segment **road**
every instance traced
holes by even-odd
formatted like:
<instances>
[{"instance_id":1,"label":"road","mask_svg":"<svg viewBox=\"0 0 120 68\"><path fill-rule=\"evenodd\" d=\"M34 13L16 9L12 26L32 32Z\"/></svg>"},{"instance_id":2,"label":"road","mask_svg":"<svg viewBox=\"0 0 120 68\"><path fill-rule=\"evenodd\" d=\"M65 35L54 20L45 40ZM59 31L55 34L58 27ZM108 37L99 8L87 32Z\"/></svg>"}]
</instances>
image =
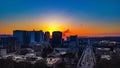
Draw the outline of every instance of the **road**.
<instances>
[{"instance_id":1,"label":"road","mask_svg":"<svg viewBox=\"0 0 120 68\"><path fill-rule=\"evenodd\" d=\"M94 68L95 62L96 62L93 50L89 39L88 38L88 43L83 52L77 64L77 68Z\"/></svg>"}]
</instances>

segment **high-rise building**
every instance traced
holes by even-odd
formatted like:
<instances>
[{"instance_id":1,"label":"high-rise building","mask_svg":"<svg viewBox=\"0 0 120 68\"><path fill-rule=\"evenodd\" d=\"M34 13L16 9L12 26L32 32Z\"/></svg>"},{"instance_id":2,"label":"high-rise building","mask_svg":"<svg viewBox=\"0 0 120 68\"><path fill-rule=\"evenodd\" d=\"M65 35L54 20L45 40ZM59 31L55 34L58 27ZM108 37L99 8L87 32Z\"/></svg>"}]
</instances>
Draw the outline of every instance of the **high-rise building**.
<instances>
[{"instance_id":1,"label":"high-rise building","mask_svg":"<svg viewBox=\"0 0 120 68\"><path fill-rule=\"evenodd\" d=\"M39 32L39 36L40 42L43 42L44 40L44 33L41 29Z\"/></svg>"},{"instance_id":2,"label":"high-rise building","mask_svg":"<svg viewBox=\"0 0 120 68\"><path fill-rule=\"evenodd\" d=\"M77 35L73 35L67 38L67 39L69 42L69 47L73 48L78 47L79 40L78 39Z\"/></svg>"},{"instance_id":3,"label":"high-rise building","mask_svg":"<svg viewBox=\"0 0 120 68\"><path fill-rule=\"evenodd\" d=\"M13 36L17 38L20 42L23 48L24 47L29 47L30 44L33 43L37 42L40 43L44 41L44 32L42 30L38 31L32 30L34 31L26 31L20 30L17 30L13 31Z\"/></svg>"},{"instance_id":4,"label":"high-rise building","mask_svg":"<svg viewBox=\"0 0 120 68\"><path fill-rule=\"evenodd\" d=\"M35 41L38 42L43 42L44 40L44 33L41 29L40 31L35 31Z\"/></svg>"},{"instance_id":5,"label":"high-rise building","mask_svg":"<svg viewBox=\"0 0 120 68\"><path fill-rule=\"evenodd\" d=\"M30 43L32 43L36 42L35 39L35 31L29 31Z\"/></svg>"},{"instance_id":6,"label":"high-rise building","mask_svg":"<svg viewBox=\"0 0 120 68\"><path fill-rule=\"evenodd\" d=\"M50 32L45 32L44 37L44 41L49 42L50 38Z\"/></svg>"},{"instance_id":7,"label":"high-rise building","mask_svg":"<svg viewBox=\"0 0 120 68\"><path fill-rule=\"evenodd\" d=\"M24 47L28 47L30 42L30 40L28 32L23 30L17 30L13 31L13 36L17 38L20 42L20 44Z\"/></svg>"},{"instance_id":8,"label":"high-rise building","mask_svg":"<svg viewBox=\"0 0 120 68\"><path fill-rule=\"evenodd\" d=\"M52 46L55 47L60 47L62 44L62 32L58 31L54 31L52 34Z\"/></svg>"}]
</instances>

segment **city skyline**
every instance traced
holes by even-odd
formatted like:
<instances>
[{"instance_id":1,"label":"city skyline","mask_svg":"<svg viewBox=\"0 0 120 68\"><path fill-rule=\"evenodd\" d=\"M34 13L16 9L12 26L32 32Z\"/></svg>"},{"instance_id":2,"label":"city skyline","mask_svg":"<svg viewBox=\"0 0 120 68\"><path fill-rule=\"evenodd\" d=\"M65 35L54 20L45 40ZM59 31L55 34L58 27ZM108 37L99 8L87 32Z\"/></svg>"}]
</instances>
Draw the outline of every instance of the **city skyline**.
<instances>
[{"instance_id":1,"label":"city skyline","mask_svg":"<svg viewBox=\"0 0 120 68\"><path fill-rule=\"evenodd\" d=\"M34 30L32 29L39 30L48 31L52 34L53 31L59 31L66 32L66 36L67 34L68 36L77 34L79 36L120 36L120 30L119 32L120 26L119 28L120 22L120 11L119 6L120 8L119 0L107 0L93 1L83 0L85 1L79 0L81 1L75 0L68 0L70 1L60 0L56 1L54 0L48 1L50 0L38 1L40 0L36 1L28 0L30 1L24 0L9 1L5 0L7 1L1 1L0 4L0 10L1 8L0 15L0 34L12 34L13 30Z\"/></svg>"}]
</instances>

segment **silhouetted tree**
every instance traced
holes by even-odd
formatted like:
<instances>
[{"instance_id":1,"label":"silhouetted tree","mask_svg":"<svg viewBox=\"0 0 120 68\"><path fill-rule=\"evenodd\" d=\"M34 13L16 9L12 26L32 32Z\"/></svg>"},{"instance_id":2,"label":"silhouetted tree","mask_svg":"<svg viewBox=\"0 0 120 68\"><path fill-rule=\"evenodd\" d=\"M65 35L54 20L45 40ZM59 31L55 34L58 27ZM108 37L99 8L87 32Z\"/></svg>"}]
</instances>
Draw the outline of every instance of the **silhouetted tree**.
<instances>
[{"instance_id":1,"label":"silhouetted tree","mask_svg":"<svg viewBox=\"0 0 120 68\"><path fill-rule=\"evenodd\" d=\"M34 63L34 68L47 68L47 66L44 60L39 60L37 61L36 61L35 65Z\"/></svg>"},{"instance_id":2,"label":"silhouetted tree","mask_svg":"<svg viewBox=\"0 0 120 68\"><path fill-rule=\"evenodd\" d=\"M33 68L33 64L29 63L31 62L26 61L22 61L20 62L19 62L15 64L15 68Z\"/></svg>"},{"instance_id":3,"label":"silhouetted tree","mask_svg":"<svg viewBox=\"0 0 120 68\"><path fill-rule=\"evenodd\" d=\"M99 59L96 59L96 63L95 68L120 68L120 59L118 55L116 54L112 54L111 59L112 60L102 59L99 57ZM98 58L98 57L97 56L97 58Z\"/></svg>"},{"instance_id":4,"label":"silhouetted tree","mask_svg":"<svg viewBox=\"0 0 120 68\"><path fill-rule=\"evenodd\" d=\"M10 59L0 59L0 68L15 68L14 65L16 62Z\"/></svg>"}]
</instances>

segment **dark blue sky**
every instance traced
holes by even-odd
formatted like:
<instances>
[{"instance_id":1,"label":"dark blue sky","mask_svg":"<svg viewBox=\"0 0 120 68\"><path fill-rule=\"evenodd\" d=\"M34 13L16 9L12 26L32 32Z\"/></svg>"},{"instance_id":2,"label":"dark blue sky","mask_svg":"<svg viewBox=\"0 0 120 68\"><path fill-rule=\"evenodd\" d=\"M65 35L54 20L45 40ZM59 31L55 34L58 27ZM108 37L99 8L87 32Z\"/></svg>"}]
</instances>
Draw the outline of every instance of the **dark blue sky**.
<instances>
[{"instance_id":1,"label":"dark blue sky","mask_svg":"<svg viewBox=\"0 0 120 68\"><path fill-rule=\"evenodd\" d=\"M120 30L119 32L120 26L119 28L120 22L120 0L0 0L0 31L2 34L6 34L8 33L12 34L12 31L17 29L32 30L33 28L38 30L41 29L45 31L47 31L47 30L51 32L55 30L59 30L63 31L66 29L70 29L74 33L76 34L89 36L90 35L112 35L120 35ZM46 27L47 25L47 29ZM48 23L45 23L46 22Z\"/></svg>"},{"instance_id":2,"label":"dark blue sky","mask_svg":"<svg viewBox=\"0 0 120 68\"><path fill-rule=\"evenodd\" d=\"M118 22L116 23L120 22L120 1L118 0L0 0L0 20L4 21L5 20L12 20L21 18L26 19L37 17L39 14L39 16L44 13L47 12L53 12L66 13L70 16L72 16L79 19L80 18L82 18L86 20L101 20L109 22L113 21L114 22Z\"/></svg>"}]
</instances>

